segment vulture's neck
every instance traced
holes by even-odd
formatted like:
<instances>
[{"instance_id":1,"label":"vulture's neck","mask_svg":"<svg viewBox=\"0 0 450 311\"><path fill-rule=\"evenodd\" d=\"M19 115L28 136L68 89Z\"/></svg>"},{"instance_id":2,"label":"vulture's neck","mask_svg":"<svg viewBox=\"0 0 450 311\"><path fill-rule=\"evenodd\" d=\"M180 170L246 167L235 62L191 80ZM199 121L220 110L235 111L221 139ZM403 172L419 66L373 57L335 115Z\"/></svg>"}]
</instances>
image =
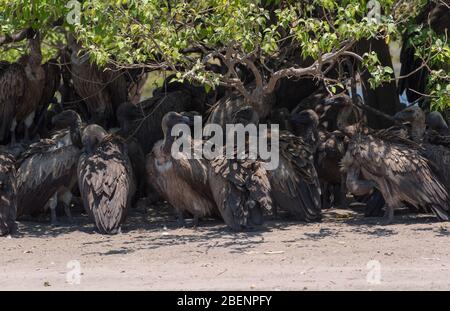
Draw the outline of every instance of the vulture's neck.
<instances>
[{"instance_id":1,"label":"vulture's neck","mask_svg":"<svg viewBox=\"0 0 450 311\"><path fill-rule=\"evenodd\" d=\"M417 119L412 122L411 123L411 136L413 140L414 141L418 143L422 142L425 133L426 127L425 120L419 119Z\"/></svg>"},{"instance_id":2,"label":"vulture's neck","mask_svg":"<svg viewBox=\"0 0 450 311\"><path fill-rule=\"evenodd\" d=\"M347 125L348 127L349 121L349 119L352 112L352 106L348 105L349 106L345 106L338 114L337 119L337 128L340 129L345 129Z\"/></svg>"}]
</instances>

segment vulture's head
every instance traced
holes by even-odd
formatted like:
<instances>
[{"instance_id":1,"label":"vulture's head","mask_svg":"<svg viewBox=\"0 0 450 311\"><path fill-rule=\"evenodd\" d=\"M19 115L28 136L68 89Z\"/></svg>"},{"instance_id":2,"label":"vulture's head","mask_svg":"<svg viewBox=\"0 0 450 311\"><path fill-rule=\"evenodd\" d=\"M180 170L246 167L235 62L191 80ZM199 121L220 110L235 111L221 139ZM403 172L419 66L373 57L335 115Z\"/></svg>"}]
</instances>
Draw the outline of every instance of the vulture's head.
<instances>
[{"instance_id":1,"label":"vulture's head","mask_svg":"<svg viewBox=\"0 0 450 311\"><path fill-rule=\"evenodd\" d=\"M398 112L394 115L394 117L397 121L404 122L417 123L419 122L424 124L425 122L425 114L423 110L419 107L417 106L410 106Z\"/></svg>"},{"instance_id":2,"label":"vulture's head","mask_svg":"<svg viewBox=\"0 0 450 311\"><path fill-rule=\"evenodd\" d=\"M233 113L232 119L232 123L235 124L242 124L245 126L249 124L253 124L258 125L259 123L259 116L258 114L252 107L248 106L244 106Z\"/></svg>"},{"instance_id":3,"label":"vulture's head","mask_svg":"<svg viewBox=\"0 0 450 311\"><path fill-rule=\"evenodd\" d=\"M317 127L319 123L319 118L317 114L314 110L308 109L302 111L298 113L293 114L290 118L293 125L294 126L301 126L306 127L317 128Z\"/></svg>"},{"instance_id":4,"label":"vulture's head","mask_svg":"<svg viewBox=\"0 0 450 311\"><path fill-rule=\"evenodd\" d=\"M162 120L161 124L164 135L166 136L166 134L171 132L172 128L176 125L181 124L185 124L189 126L193 124L193 121L189 116L180 114L181 113L173 112L173 111L165 114Z\"/></svg>"},{"instance_id":5,"label":"vulture's head","mask_svg":"<svg viewBox=\"0 0 450 311\"><path fill-rule=\"evenodd\" d=\"M52 117L51 121L54 129L59 130L69 128L70 130L70 135L72 144L81 149L83 147L82 142L81 133L82 121L80 115L75 111L70 109L61 112Z\"/></svg>"},{"instance_id":6,"label":"vulture's head","mask_svg":"<svg viewBox=\"0 0 450 311\"><path fill-rule=\"evenodd\" d=\"M82 121L80 115L75 111L70 109L59 113L56 115L52 117L52 123L55 129L57 130L66 128L70 128L78 126L81 126Z\"/></svg>"},{"instance_id":7,"label":"vulture's head","mask_svg":"<svg viewBox=\"0 0 450 311\"><path fill-rule=\"evenodd\" d=\"M116 117L121 129L121 133L128 134L126 135L131 134L130 131L132 131L132 126L135 120L139 120L144 118L143 115L142 111L134 104L130 102L125 102L120 105L117 109L116 113Z\"/></svg>"},{"instance_id":8,"label":"vulture's head","mask_svg":"<svg viewBox=\"0 0 450 311\"><path fill-rule=\"evenodd\" d=\"M87 153L90 154L94 151L98 144L103 141L108 134L107 131L100 126L96 124L91 124L86 127L83 132L82 139L82 143Z\"/></svg>"},{"instance_id":9,"label":"vulture's head","mask_svg":"<svg viewBox=\"0 0 450 311\"><path fill-rule=\"evenodd\" d=\"M443 132L445 133L449 131L449 128L442 115L442 114L436 111L433 111L428 114L426 118L426 123L429 128L438 132Z\"/></svg>"},{"instance_id":10,"label":"vulture's head","mask_svg":"<svg viewBox=\"0 0 450 311\"><path fill-rule=\"evenodd\" d=\"M289 111L287 108L283 107L284 108L275 109L271 112L270 119L271 123L274 124L278 124L281 131L282 130L291 130L291 124L290 120L291 116Z\"/></svg>"},{"instance_id":11,"label":"vulture's head","mask_svg":"<svg viewBox=\"0 0 450 311\"><path fill-rule=\"evenodd\" d=\"M316 131L319 124L319 118L316 112L310 109L308 109L300 112L292 114L290 118L294 134L298 136L310 135Z\"/></svg>"}]
</instances>

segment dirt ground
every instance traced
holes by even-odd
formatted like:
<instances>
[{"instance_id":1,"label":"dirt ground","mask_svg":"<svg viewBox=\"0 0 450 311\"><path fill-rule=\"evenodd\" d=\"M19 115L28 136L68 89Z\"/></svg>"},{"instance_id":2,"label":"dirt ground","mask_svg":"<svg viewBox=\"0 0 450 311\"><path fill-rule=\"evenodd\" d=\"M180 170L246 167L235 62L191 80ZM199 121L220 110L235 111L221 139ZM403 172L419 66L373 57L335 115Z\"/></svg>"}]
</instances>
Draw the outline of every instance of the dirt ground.
<instances>
[{"instance_id":1,"label":"dirt ground","mask_svg":"<svg viewBox=\"0 0 450 311\"><path fill-rule=\"evenodd\" d=\"M450 290L450 224L437 222L432 215L397 215L395 223L388 226L377 225L378 218L364 218L360 212L344 210L328 210L322 223L311 224L298 223L281 220L268 220L262 230L245 233L232 233L222 223L213 220L203 221L199 228L179 228L169 209L163 205L147 211L143 207L133 210L121 234L114 236L104 236L96 233L85 215L76 216L73 224L53 227L46 222L19 222L20 234L10 237L0 238L0 289L5 290L232 290L441 290Z\"/></svg>"}]
</instances>

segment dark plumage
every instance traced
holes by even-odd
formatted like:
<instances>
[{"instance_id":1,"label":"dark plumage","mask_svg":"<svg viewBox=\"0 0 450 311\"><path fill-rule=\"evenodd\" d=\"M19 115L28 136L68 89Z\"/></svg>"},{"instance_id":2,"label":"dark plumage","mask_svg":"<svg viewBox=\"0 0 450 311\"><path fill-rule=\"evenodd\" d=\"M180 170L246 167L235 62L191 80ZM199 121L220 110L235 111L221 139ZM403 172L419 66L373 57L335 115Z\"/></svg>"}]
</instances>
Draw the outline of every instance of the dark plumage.
<instances>
[{"instance_id":1,"label":"dark plumage","mask_svg":"<svg viewBox=\"0 0 450 311\"><path fill-rule=\"evenodd\" d=\"M422 154L419 146L403 138L393 136L387 137L375 132L373 135L359 134L352 137L346 154L342 163L347 176L347 188L356 195L362 195L367 193L374 187L380 190L386 202L386 221L389 222L393 220L394 209L399 208L404 201L417 208L431 208L440 220L449 220L450 195L445 185L439 177L437 168L426 158ZM389 134L387 131L382 134Z\"/></svg>"},{"instance_id":2,"label":"dark plumage","mask_svg":"<svg viewBox=\"0 0 450 311\"><path fill-rule=\"evenodd\" d=\"M6 152L0 149L0 236L14 232L17 226L15 222L17 210L17 198L16 177L15 160L13 156Z\"/></svg>"},{"instance_id":3,"label":"dark plumage","mask_svg":"<svg viewBox=\"0 0 450 311\"><path fill-rule=\"evenodd\" d=\"M29 54L22 56L18 62L13 64L2 62L0 66L0 141L8 142L9 136L14 143L15 141L16 126L23 123L25 127L25 139L29 138L28 130L31 126L34 119L34 115L35 111L38 107L43 91L45 80L45 73L41 65L42 55L41 55L39 34L37 34L33 37L29 38L29 44L30 50ZM11 133L11 138L8 134L9 130Z\"/></svg>"},{"instance_id":4,"label":"dark plumage","mask_svg":"<svg viewBox=\"0 0 450 311\"><path fill-rule=\"evenodd\" d=\"M320 185L316 170L314 166L314 147L309 144L301 137L296 136L288 132L281 131L279 135L279 146L280 150L279 157L279 166L272 170L267 171L271 187L271 193L275 206L280 209L286 209L299 220L308 221L316 221L321 219Z\"/></svg>"},{"instance_id":5,"label":"dark plumage","mask_svg":"<svg viewBox=\"0 0 450 311\"><path fill-rule=\"evenodd\" d=\"M89 54L83 54L81 46L73 37L69 36L68 40L71 51L71 63L70 67L73 86L76 92L86 104L90 117L91 121L110 127L116 125L115 112L119 105L128 100L128 93L127 84L124 71L111 68L100 68L89 61Z\"/></svg>"},{"instance_id":6,"label":"dark plumage","mask_svg":"<svg viewBox=\"0 0 450 311\"><path fill-rule=\"evenodd\" d=\"M217 208L208 184L208 164L205 158L196 159L187 157L179 151L177 159L172 156L171 150L174 138L171 134L172 127L178 123L186 124L190 123L189 118L178 113L174 112L168 112L163 118L161 122L162 130L164 134L164 139L157 142L153 147L152 152L148 155L146 163L149 184L176 209L179 219L180 224L184 224L183 212L188 212L195 217L195 223L199 222L197 218L216 214ZM187 137L189 143L195 148L201 146L201 142L193 141Z\"/></svg>"},{"instance_id":7,"label":"dark plumage","mask_svg":"<svg viewBox=\"0 0 450 311\"><path fill-rule=\"evenodd\" d=\"M408 139L407 133L403 128L392 127L385 130L375 131L368 129L361 129L357 126L343 128L344 132L351 137L346 154L342 162L344 171L347 175L347 187L355 195L359 196L368 194L375 188L380 191L386 203L386 221L390 222L393 218L394 209L400 207L402 203L407 203L416 208L431 208L440 219L449 220L448 211L450 195L443 179L435 163L425 156L420 145ZM341 127L346 125L348 113L341 113L339 123ZM417 128L412 134L418 135ZM346 101L351 104L351 100Z\"/></svg>"},{"instance_id":8,"label":"dark plumage","mask_svg":"<svg viewBox=\"0 0 450 311\"><path fill-rule=\"evenodd\" d=\"M132 167L125 149L125 144L122 138L114 135L108 135L106 131L101 127L94 124L86 127L83 133L83 143L85 150L80 157L77 170L79 187L84 206L89 216L94 222L100 233L109 234L114 234L120 232L121 225L125 221L135 189Z\"/></svg>"},{"instance_id":9,"label":"dark plumage","mask_svg":"<svg viewBox=\"0 0 450 311\"><path fill-rule=\"evenodd\" d=\"M227 225L235 231L239 231L263 224L263 216L264 212L272 212L272 207L271 188L267 172L264 166L264 162L259 159L253 160L247 157L243 159L238 159L237 147L235 145L233 158L227 158L226 148L216 157L209 163L209 171L208 178L212 193L221 215Z\"/></svg>"},{"instance_id":10,"label":"dark plumage","mask_svg":"<svg viewBox=\"0 0 450 311\"><path fill-rule=\"evenodd\" d=\"M161 121L164 115L171 111L178 112L196 110L196 108L192 98L184 90L178 90L164 94L160 94L141 102L136 105L131 103L125 103L120 106L117 111L117 117L124 137L134 136L142 148L146 155L151 151L154 144L159 140L163 138L163 132L161 128Z\"/></svg>"},{"instance_id":11,"label":"dark plumage","mask_svg":"<svg viewBox=\"0 0 450 311\"><path fill-rule=\"evenodd\" d=\"M404 35L403 41L403 45L401 50L400 61L402 65L400 75L406 77L399 80L398 92L402 95L405 91L408 101L413 102L421 98L423 93L425 93L426 85L429 74L427 67L421 67L423 62L420 58L416 58L414 46L409 42L409 37L411 37L411 32L407 31ZM422 9L421 13L416 17L415 22L418 25L429 25L438 35L445 35L446 30L448 30L450 26L450 0L443 0L441 1L429 1ZM415 27L411 29L416 29Z\"/></svg>"},{"instance_id":12,"label":"dark plumage","mask_svg":"<svg viewBox=\"0 0 450 311\"><path fill-rule=\"evenodd\" d=\"M437 174L441 177L446 186L450 191L450 136L441 135L433 130L426 130L426 117L424 112L419 106L411 106L399 112L395 115L396 119L403 122L410 122L411 128L410 136L414 141L422 146L421 153L423 156L432 161L438 170Z\"/></svg>"},{"instance_id":13,"label":"dark plumage","mask_svg":"<svg viewBox=\"0 0 450 311\"><path fill-rule=\"evenodd\" d=\"M27 84L26 75L21 65L16 63L11 64L3 62L0 68L0 141L7 142L15 116L17 108L18 107L25 92L25 88Z\"/></svg>"},{"instance_id":14,"label":"dark plumage","mask_svg":"<svg viewBox=\"0 0 450 311\"><path fill-rule=\"evenodd\" d=\"M54 136L50 139L43 139L38 142L33 144L22 154L18 160L17 180L18 208L17 216L26 215L36 215L45 211L47 205L51 210L52 222L56 222L56 216L55 209L57 204L58 196L64 195L63 199L66 207L66 213L70 217L69 205L71 196L70 191L76 183L76 167L80 153L79 144L79 129L81 125L81 121L78 115L69 111L62 113L61 117L70 119L71 126L69 131Z\"/></svg>"}]
</instances>

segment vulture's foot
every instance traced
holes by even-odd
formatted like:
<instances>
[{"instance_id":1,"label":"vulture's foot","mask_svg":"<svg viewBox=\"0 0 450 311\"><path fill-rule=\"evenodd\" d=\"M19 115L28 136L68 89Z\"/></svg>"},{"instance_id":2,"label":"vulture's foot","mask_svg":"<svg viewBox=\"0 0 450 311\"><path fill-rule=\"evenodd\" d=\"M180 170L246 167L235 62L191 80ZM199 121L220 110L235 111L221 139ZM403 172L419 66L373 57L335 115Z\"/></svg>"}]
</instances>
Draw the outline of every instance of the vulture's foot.
<instances>
[{"instance_id":1,"label":"vulture's foot","mask_svg":"<svg viewBox=\"0 0 450 311\"><path fill-rule=\"evenodd\" d=\"M193 219L193 228L196 229L197 229L197 228L199 224L199 216L197 215L195 215Z\"/></svg>"},{"instance_id":2,"label":"vulture's foot","mask_svg":"<svg viewBox=\"0 0 450 311\"><path fill-rule=\"evenodd\" d=\"M385 213L380 223L382 225L388 225L392 223L394 219L394 209L391 207L387 205L385 207Z\"/></svg>"},{"instance_id":3,"label":"vulture's foot","mask_svg":"<svg viewBox=\"0 0 450 311\"><path fill-rule=\"evenodd\" d=\"M177 213L177 222L180 227L186 227L186 224L183 213L182 211L178 210Z\"/></svg>"},{"instance_id":4,"label":"vulture's foot","mask_svg":"<svg viewBox=\"0 0 450 311\"><path fill-rule=\"evenodd\" d=\"M67 220L69 224L73 224L73 219L70 208L70 205L64 204L64 208L65 214L67 218Z\"/></svg>"},{"instance_id":5,"label":"vulture's foot","mask_svg":"<svg viewBox=\"0 0 450 311\"><path fill-rule=\"evenodd\" d=\"M51 215L51 222L52 226L59 226L60 224L57 219L56 212L57 203L58 203L57 199L58 197L56 192L49 200L48 203L50 209Z\"/></svg>"}]
</instances>

